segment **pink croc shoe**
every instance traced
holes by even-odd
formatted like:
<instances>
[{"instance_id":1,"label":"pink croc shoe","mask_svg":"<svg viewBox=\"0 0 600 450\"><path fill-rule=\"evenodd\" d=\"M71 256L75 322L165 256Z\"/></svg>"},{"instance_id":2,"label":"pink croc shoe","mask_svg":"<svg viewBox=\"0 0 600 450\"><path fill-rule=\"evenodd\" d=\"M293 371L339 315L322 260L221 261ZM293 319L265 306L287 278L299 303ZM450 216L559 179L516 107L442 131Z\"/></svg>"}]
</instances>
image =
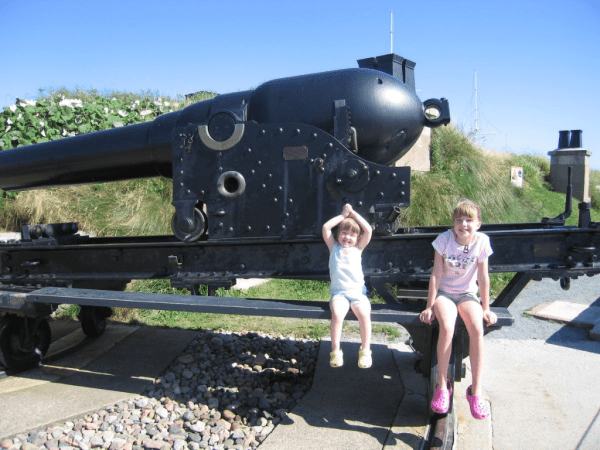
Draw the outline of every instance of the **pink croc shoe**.
<instances>
[{"instance_id":1,"label":"pink croc shoe","mask_svg":"<svg viewBox=\"0 0 600 450\"><path fill-rule=\"evenodd\" d=\"M449 379L447 382L447 390L438 389L436 384L435 391L431 403L431 409L436 413L440 414L444 414L448 412L450 405L450 401L452 394L452 385Z\"/></svg>"},{"instance_id":2,"label":"pink croc shoe","mask_svg":"<svg viewBox=\"0 0 600 450\"><path fill-rule=\"evenodd\" d=\"M469 386L466 392L466 396L469 404L472 416L476 419L484 419L490 416L490 412L488 404L484 401L482 397L478 396L471 396L471 390L472 386Z\"/></svg>"}]
</instances>

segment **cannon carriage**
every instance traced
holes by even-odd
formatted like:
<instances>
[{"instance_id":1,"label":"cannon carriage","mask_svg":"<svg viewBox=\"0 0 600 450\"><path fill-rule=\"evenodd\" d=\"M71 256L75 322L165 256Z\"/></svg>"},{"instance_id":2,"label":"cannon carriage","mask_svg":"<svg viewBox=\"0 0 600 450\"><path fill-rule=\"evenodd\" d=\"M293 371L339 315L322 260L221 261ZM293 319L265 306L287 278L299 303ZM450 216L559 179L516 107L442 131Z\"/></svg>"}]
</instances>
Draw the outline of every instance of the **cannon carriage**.
<instances>
[{"instance_id":1,"label":"cannon carriage","mask_svg":"<svg viewBox=\"0 0 600 450\"><path fill-rule=\"evenodd\" d=\"M214 297L216 287L230 287L240 278L328 279L328 251L321 238L321 224L348 202L374 226L375 234L362 259L366 279L387 303L373 305L372 320L399 323L408 330L421 359L418 369L428 378L435 367L436 328L422 324L417 317L422 308L433 263L432 241L443 227L397 228L400 209L410 205L410 168L392 165L413 146L424 126L435 127L450 122L449 104L444 98L420 101L414 90L414 63L394 54L360 60L358 68L273 80L251 91L222 95L161 116L152 122L95 133L0 152L0 189L18 190L166 175L173 179L173 236L93 237L77 234L77 225L70 223L24 226L20 240L0 243L0 364L16 371L38 363L51 342L47 318L61 303L82 305L81 322L87 336L101 336L112 307L125 307L288 317L330 318L327 302L292 301ZM570 207L559 217L537 223L484 225L482 231L489 235L495 252L489 263L490 272L513 272L517 274L492 304L500 319L495 329L513 322L508 306L531 279L555 278L566 288L571 278L599 273L598 258L599 225L590 221L589 203L579 204L579 226L564 226ZM177 296L122 292L130 279L168 279L173 286L197 293L199 284L209 286L209 296ZM451 379L461 380L467 349L462 325L454 342Z\"/></svg>"}]
</instances>

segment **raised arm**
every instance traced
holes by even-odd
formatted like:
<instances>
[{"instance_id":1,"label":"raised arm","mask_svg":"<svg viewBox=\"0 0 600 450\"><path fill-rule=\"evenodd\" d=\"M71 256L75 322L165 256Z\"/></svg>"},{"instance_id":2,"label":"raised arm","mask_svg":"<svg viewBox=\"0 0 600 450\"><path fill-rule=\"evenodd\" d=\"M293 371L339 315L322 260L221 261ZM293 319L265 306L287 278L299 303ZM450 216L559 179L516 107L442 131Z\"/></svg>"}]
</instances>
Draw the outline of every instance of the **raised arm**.
<instances>
[{"instance_id":1,"label":"raised arm","mask_svg":"<svg viewBox=\"0 0 600 450\"><path fill-rule=\"evenodd\" d=\"M345 208L341 215L339 215L332 218L323 225L322 230L322 235L325 242L330 252L332 250L335 244L335 237L333 236L332 229L340 223L347 217L347 212Z\"/></svg>"}]
</instances>

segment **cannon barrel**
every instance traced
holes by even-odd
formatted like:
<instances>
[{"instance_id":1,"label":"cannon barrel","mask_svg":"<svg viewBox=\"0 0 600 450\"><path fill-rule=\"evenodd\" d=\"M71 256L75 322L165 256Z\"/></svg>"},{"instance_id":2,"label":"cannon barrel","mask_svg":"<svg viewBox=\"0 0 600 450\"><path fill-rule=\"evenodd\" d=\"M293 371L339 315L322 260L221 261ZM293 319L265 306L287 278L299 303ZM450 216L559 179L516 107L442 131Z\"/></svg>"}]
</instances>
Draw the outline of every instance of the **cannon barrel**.
<instances>
[{"instance_id":1,"label":"cannon barrel","mask_svg":"<svg viewBox=\"0 0 600 450\"><path fill-rule=\"evenodd\" d=\"M172 177L172 158L173 130L191 124L206 124L215 141L219 141L219 133L227 135L228 120L222 121L223 117L231 117L235 122L270 123L300 123L310 125L332 134L339 127L350 137L354 136L354 143L346 142L360 158L379 164L391 164L402 156L417 140L424 126L434 127L449 122L446 99L432 99L422 103L417 96L412 85L392 74L370 68L356 68L278 79L264 83L254 90L222 95L189 106L181 110L160 116L152 122L133 125L7 150L0 152L0 188L8 191L88 183L95 183L158 176ZM433 106L442 112L436 119L425 115L426 106ZM335 114L335 106L342 99L345 117Z\"/></svg>"}]
</instances>

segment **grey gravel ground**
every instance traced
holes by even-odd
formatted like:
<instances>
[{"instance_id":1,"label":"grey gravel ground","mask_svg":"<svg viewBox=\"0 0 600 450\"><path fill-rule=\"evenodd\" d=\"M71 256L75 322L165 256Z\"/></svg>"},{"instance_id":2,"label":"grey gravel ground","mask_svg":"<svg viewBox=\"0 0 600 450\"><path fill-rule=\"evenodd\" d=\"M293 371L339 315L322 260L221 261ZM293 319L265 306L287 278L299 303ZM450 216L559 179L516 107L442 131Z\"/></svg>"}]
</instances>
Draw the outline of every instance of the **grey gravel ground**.
<instances>
[{"instance_id":1,"label":"grey gravel ground","mask_svg":"<svg viewBox=\"0 0 600 450\"><path fill-rule=\"evenodd\" d=\"M589 345L588 330L563 325L563 324L528 316L526 312L539 304L560 301L572 302L600 306L600 276L582 277L572 280L570 289L566 291L561 289L558 281L547 279L540 281L531 281L508 309L516 319L512 327L506 327L487 335L485 339L509 339L513 340L534 339L544 340L551 344L563 345L571 347L584 349Z\"/></svg>"}]
</instances>

